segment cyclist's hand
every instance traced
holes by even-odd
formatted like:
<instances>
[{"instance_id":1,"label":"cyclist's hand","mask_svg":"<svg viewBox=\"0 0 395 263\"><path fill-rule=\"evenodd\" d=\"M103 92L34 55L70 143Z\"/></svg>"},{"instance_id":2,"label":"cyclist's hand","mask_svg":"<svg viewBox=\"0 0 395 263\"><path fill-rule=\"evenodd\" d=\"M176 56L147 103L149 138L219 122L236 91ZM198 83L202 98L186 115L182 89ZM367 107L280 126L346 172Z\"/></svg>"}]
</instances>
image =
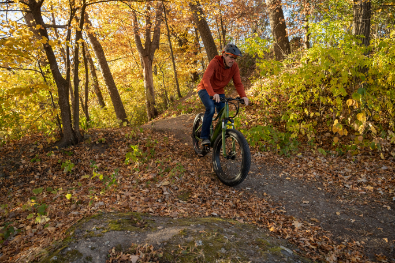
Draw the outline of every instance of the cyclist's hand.
<instances>
[{"instance_id":1,"label":"cyclist's hand","mask_svg":"<svg viewBox=\"0 0 395 263\"><path fill-rule=\"evenodd\" d=\"M213 100L218 103L220 102L220 98L219 94L215 94L213 97Z\"/></svg>"},{"instance_id":2,"label":"cyclist's hand","mask_svg":"<svg viewBox=\"0 0 395 263\"><path fill-rule=\"evenodd\" d=\"M244 99L244 104L247 106L249 103L249 99L246 97L242 97L243 101Z\"/></svg>"}]
</instances>

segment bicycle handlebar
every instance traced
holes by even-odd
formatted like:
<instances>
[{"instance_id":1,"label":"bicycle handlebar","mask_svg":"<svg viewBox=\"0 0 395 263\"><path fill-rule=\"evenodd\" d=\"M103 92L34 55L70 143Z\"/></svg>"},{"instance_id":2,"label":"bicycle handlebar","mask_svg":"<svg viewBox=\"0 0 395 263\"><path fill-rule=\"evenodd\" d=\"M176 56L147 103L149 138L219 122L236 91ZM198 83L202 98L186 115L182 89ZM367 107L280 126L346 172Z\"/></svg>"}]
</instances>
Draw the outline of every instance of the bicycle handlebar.
<instances>
[{"instance_id":1,"label":"bicycle handlebar","mask_svg":"<svg viewBox=\"0 0 395 263\"><path fill-rule=\"evenodd\" d=\"M241 104L245 104L244 99L240 98L241 97L231 98L232 97L226 98L220 97L220 101L222 102L237 101L241 103ZM210 96L210 99L213 99L213 96Z\"/></svg>"}]
</instances>

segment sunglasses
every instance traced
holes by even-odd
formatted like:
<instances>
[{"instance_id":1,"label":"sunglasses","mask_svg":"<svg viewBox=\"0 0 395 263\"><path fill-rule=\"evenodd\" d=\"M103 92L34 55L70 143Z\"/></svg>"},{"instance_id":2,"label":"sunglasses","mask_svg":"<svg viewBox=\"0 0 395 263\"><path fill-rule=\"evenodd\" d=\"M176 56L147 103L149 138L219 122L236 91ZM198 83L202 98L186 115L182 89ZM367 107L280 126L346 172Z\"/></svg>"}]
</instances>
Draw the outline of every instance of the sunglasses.
<instances>
[{"instance_id":1,"label":"sunglasses","mask_svg":"<svg viewBox=\"0 0 395 263\"><path fill-rule=\"evenodd\" d=\"M224 53L228 56L226 57L230 57L230 58L235 60L238 58L232 55L234 54L226 53Z\"/></svg>"}]
</instances>

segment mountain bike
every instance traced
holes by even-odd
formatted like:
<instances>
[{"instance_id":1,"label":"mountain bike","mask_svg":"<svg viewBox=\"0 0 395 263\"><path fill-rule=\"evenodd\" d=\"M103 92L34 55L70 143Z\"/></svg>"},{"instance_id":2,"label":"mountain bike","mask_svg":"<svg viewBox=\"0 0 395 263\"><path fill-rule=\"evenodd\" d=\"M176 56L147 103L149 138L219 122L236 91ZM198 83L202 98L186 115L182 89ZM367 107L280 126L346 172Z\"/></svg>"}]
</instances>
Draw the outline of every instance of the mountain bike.
<instances>
[{"instance_id":1,"label":"mountain bike","mask_svg":"<svg viewBox=\"0 0 395 263\"><path fill-rule=\"evenodd\" d=\"M229 186L235 186L241 183L247 176L250 168L251 160L251 156L248 143L242 133L235 129L234 123L234 119L239 112L240 103L244 104L244 100L240 98L221 98L221 102L225 102L225 105L213 120L210 129L210 140L211 144L202 146L200 137L203 121L204 113L197 114L194 120L192 134L192 140L194 149L197 155L201 157L207 155L212 147L212 162L215 173L222 183ZM230 118L229 113L229 104L235 105L236 110L236 114ZM213 128L215 121L217 121L215 128Z\"/></svg>"}]
</instances>

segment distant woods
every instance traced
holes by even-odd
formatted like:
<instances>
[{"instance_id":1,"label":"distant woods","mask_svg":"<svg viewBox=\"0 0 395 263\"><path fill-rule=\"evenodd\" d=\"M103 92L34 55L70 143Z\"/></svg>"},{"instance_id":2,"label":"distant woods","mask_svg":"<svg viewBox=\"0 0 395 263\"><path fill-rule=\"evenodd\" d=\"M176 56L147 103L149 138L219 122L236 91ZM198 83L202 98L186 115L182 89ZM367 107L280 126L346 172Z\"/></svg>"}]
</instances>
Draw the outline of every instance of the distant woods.
<instances>
[{"instance_id":1,"label":"distant woods","mask_svg":"<svg viewBox=\"0 0 395 263\"><path fill-rule=\"evenodd\" d=\"M0 44L0 77L1 107L0 136L3 142L36 132L44 132L61 147L78 143L83 140L82 130L92 127L117 127L127 125L138 125L155 118L169 107L176 97L180 98L195 88L209 61L219 54L227 43L233 43L239 46L245 54L250 53L251 60L240 60L241 67L247 68L257 61L267 60L260 67L271 64L259 74L267 76L268 72L278 74L284 70L283 64L290 59L296 63L307 51L320 45L335 46L346 40L366 49L362 52L365 56L374 52L372 44L383 38L388 45L393 45L392 31L394 23L394 7L390 1L355 0L351 1L298 0L294 1L270 0L249 2L240 0L225 1L221 0L211 1L180 0L168 2L113 1L105 3L85 0L52 2L45 0L23 0L18 3L5 1L0 3L4 17L1 21ZM359 74L367 74L369 67L369 63L359 66ZM302 61L314 62L317 57L312 52L310 57ZM359 76L352 81L363 81L363 77Z\"/></svg>"}]
</instances>

